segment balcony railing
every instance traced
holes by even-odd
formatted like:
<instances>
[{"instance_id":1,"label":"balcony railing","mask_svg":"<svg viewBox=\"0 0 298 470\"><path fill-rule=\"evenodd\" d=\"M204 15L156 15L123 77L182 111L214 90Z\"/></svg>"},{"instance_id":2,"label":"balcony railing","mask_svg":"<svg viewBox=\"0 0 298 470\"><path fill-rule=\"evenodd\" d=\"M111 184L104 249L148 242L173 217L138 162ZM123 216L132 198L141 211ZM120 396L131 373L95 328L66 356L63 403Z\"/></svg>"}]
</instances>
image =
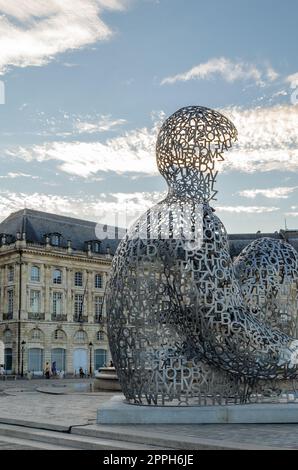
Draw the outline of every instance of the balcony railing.
<instances>
[{"instance_id":1,"label":"balcony railing","mask_svg":"<svg viewBox=\"0 0 298 470\"><path fill-rule=\"evenodd\" d=\"M73 321L76 322L81 322L79 323L88 322L88 316L78 315L74 315L73 317Z\"/></svg>"},{"instance_id":2,"label":"balcony railing","mask_svg":"<svg viewBox=\"0 0 298 470\"><path fill-rule=\"evenodd\" d=\"M10 320L14 319L13 318L13 313L11 312L7 313L3 313L3 321Z\"/></svg>"},{"instance_id":3,"label":"balcony railing","mask_svg":"<svg viewBox=\"0 0 298 470\"><path fill-rule=\"evenodd\" d=\"M35 312L28 312L28 319L31 320L45 320L45 313Z\"/></svg>"},{"instance_id":4,"label":"balcony railing","mask_svg":"<svg viewBox=\"0 0 298 470\"><path fill-rule=\"evenodd\" d=\"M60 322L59 321L63 322L67 322L67 315L65 314L58 315L56 314L52 314L51 316L51 320L54 321Z\"/></svg>"},{"instance_id":5,"label":"balcony railing","mask_svg":"<svg viewBox=\"0 0 298 470\"><path fill-rule=\"evenodd\" d=\"M102 324L106 323L106 317L103 315L95 315L94 318L94 323L98 323Z\"/></svg>"}]
</instances>

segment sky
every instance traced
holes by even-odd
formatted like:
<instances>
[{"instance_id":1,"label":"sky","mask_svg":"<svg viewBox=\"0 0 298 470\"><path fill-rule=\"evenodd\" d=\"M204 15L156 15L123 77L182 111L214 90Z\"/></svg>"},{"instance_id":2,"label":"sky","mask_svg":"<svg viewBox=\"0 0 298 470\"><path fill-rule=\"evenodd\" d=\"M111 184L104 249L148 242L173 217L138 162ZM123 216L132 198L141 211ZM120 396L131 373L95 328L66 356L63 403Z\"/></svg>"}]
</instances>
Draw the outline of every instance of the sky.
<instances>
[{"instance_id":1,"label":"sky","mask_svg":"<svg viewBox=\"0 0 298 470\"><path fill-rule=\"evenodd\" d=\"M218 167L217 198L212 205L230 233L273 232L282 228L298 229L298 65L297 56L298 30L297 26L298 2L269 0L100 0L0 0L0 220L24 207L111 224L126 225L165 195L167 185L157 169L155 161L155 142L158 131L165 118L183 106L202 105L218 110L232 120L238 130L238 141Z\"/></svg>"}]
</instances>

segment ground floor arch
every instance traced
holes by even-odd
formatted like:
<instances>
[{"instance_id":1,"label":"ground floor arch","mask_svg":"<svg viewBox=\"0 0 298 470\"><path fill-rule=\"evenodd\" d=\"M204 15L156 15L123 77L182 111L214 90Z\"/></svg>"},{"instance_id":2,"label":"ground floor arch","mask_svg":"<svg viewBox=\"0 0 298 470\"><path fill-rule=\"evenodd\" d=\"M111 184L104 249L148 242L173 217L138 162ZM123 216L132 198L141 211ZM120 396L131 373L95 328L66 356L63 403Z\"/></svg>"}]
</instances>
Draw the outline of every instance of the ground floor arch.
<instances>
[{"instance_id":1,"label":"ground floor arch","mask_svg":"<svg viewBox=\"0 0 298 470\"><path fill-rule=\"evenodd\" d=\"M88 350L83 348L75 348L73 352L73 365L74 373L79 375L79 371L81 367L82 368L84 373L88 375Z\"/></svg>"},{"instance_id":2,"label":"ground floor arch","mask_svg":"<svg viewBox=\"0 0 298 470\"><path fill-rule=\"evenodd\" d=\"M94 364L95 370L96 370L102 367L107 366L107 350L103 349L95 349L94 354Z\"/></svg>"},{"instance_id":3,"label":"ground floor arch","mask_svg":"<svg viewBox=\"0 0 298 470\"><path fill-rule=\"evenodd\" d=\"M53 363L56 363L56 369L57 373L61 372L65 373L66 369L66 349L62 348L53 348L51 351L51 364L53 368Z\"/></svg>"},{"instance_id":4,"label":"ground floor arch","mask_svg":"<svg viewBox=\"0 0 298 470\"><path fill-rule=\"evenodd\" d=\"M12 348L8 347L4 349L4 365L5 373L10 374L12 373L12 367L13 353Z\"/></svg>"},{"instance_id":5,"label":"ground floor arch","mask_svg":"<svg viewBox=\"0 0 298 470\"><path fill-rule=\"evenodd\" d=\"M44 367L43 368L44 360L44 354L43 349L39 348L32 348L28 349L28 371L33 373L35 375L42 375Z\"/></svg>"},{"instance_id":6,"label":"ground floor arch","mask_svg":"<svg viewBox=\"0 0 298 470\"><path fill-rule=\"evenodd\" d=\"M4 354L5 349L5 345L4 345L3 341L0 340L0 366L1 364L4 368L5 359Z\"/></svg>"}]
</instances>

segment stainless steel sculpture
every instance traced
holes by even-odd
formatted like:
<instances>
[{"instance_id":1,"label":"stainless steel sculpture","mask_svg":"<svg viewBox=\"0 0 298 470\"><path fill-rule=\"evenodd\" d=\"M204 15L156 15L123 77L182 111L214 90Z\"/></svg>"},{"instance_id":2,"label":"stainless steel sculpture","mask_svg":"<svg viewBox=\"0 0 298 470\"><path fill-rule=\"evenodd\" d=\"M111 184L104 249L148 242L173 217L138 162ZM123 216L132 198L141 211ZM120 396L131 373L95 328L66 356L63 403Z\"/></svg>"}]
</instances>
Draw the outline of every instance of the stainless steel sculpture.
<instances>
[{"instance_id":1,"label":"stainless steel sculpture","mask_svg":"<svg viewBox=\"0 0 298 470\"><path fill-rule=\"evenodd\" d=\"M108 333L112 355L124 394L129 402L140 404L187 404L204 405L213 403L246 402L266 381L295 377L297 369L298 342L270 321L265 321L260 302L250 303L250 285L260 283L256 275L254 281L238 259L236 266L242 285L240 289L230 254L225 228L208 203L215 197L216 162L223 159L223 152L231 147L237 136L236 128L225 116L208 108L195 106L180 109L166 120L161 129L157 141L156 152L158 169L170 186L167 197L144 214L129 231L121 243L113 260L112 271L107 291ZM297 281L297 266L289 265L289 277ZM247 252L248 258L256 253L253 249ZM271 260L266 268L269 275Z\"/></svg>"},{"instance_id":2,"label":"stainless steel sculpture","mask_svg":"<svg viewBox=\"0 0 298 470\"><path fill-rule=\"evenodd\" d=\"M235 272L239 282L244 300L251 314L255 316L261 321L281 330L291 336L298 338L298 255L295 249L288 243L284 241L264 237L254 241L243 250L234 262Z\"/></svg>"}]
</instances>

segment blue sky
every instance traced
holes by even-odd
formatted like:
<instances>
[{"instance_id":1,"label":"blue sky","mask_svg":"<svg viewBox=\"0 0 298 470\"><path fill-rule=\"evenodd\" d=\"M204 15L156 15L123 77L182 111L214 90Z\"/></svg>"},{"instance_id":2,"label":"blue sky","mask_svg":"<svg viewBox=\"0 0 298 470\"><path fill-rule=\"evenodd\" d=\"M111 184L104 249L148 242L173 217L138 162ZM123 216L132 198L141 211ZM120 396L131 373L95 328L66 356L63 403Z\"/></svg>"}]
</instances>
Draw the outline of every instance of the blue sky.
<instances>
[{"instance_id":1,"label":"blue sky","mask_svg":"<svg viewBox=\"0 0 298 470\"><path fill-rule=\"evenodd\" d=\"M298 98L297 27L298 3L288 0L241 1L237 0L93 0L0 0L0 78L5 84L5 103L0 105L0 215L1 219L13 211L26 207L114 224L117 213L120 223L139 214L162 197L166 184L156 169L154 151L156 135L163 119L182 106L201 105L220 110L234 122L239 131L239 141L220 166L217 184L218 195L213 204L229 232L273 231L285 227L298 228Z\"/></svg>"}]
</instances>

